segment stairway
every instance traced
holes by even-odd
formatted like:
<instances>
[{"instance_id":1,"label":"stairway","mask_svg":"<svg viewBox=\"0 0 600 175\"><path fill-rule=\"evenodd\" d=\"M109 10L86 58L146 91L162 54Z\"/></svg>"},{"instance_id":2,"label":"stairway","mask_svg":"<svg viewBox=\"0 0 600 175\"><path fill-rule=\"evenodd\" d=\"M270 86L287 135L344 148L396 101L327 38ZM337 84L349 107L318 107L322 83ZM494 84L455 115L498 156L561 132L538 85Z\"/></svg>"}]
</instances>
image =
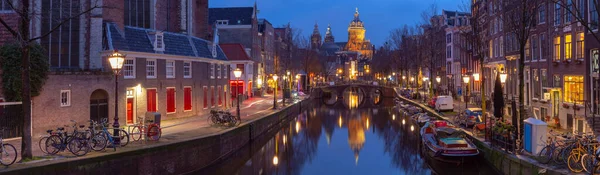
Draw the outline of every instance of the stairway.
<instances>
[{"instance_id":1,"label":"stairway","mask_svg":"<svg viewBox=\"0 0 600 175\"><path fill-rule=\"evenodd\" d=\"M595 136L600 136L600 115L588 115L591 117L587 117L586 120L589 127L590 128L592 129Z\"/></svg>"}]
</instances>

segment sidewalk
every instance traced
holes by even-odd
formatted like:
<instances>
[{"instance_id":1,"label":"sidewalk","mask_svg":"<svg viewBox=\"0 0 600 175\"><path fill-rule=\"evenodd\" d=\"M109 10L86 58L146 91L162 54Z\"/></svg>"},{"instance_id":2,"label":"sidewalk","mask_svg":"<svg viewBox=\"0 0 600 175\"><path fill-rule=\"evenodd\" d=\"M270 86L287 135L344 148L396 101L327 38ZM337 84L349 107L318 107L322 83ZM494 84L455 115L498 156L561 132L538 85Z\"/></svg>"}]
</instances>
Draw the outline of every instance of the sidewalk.
<instances>
[{"instance_id":1,"label":"sidewalk","mask_svg":"<svg viewBox=\"0 0 600 175\"><path fill-rule=\"evenodd\" d=\"M159 142L133 142L131 139L129 144L125 147L117 149L117 152L137 149L145 145L166 142L174 142L178 140L195 137L199 137L216 133L231 128L210 125L207 119L210 114L204 114L204 115L182 118L166 120L161 121L162 136ZM256 97L243 101L240 106L240 111L242 123L245 123L264 116L267 114L275 112L283 108L282 103L281 95L278 96L278 110L273 110L273 95L266 95L263 97ZM75 158L75 156L68 151L60 152L54 156L47 155L40 150L39 145L39 138L32 138L32 149L34 157L39 157L45 160L38 160L25 163L24 164L29 164L42 161L70 158ZM14 138L4 142L13 144L17 150L18 154L17 163L21 160L20 156L21 150L21 138ZM100 156L114 151L108 147L104 153L94 152L93 151L82 157L77 157L78 160L89 156ZM236 116L236 108L235 106L229 109L232 114ZM297 99L290 102L286 99L286 104L294 103L303 100L301 99ZM23 165L23 164L15 163L9 169L13 167Z\"/></svg>"}]
</instances>

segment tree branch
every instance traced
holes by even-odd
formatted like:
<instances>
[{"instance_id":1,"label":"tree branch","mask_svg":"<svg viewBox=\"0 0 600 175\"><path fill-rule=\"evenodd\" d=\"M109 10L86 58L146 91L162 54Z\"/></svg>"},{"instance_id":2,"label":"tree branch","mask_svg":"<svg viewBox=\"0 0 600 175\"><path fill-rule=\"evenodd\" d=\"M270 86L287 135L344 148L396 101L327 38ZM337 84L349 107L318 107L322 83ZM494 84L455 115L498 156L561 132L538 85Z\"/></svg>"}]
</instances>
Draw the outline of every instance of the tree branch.
<instances>
[{"instance_id":1,"label":"tree branch","mask_svg":"<svg viewBox=\"0 0 600 175\"><path fill-rule=\"evenodd\" d=\"M100 6L96 5L91 8L81 12L79 14L69 17L69 18L62 21L50 30L44 34L41 35L37 37L32 38L27 42L32 41L34 41L45 37L52 33L53 32L67 22L71 20L79 17L85 14L90 12L95 9L99 8L103 8L103 6Z\"/></svg>"},{"instance_id":2,"label":"tree branch","mask_svg":"<svg viewBox=\"0 0 600 175\"><path fill-rule=\"evenodd\" d=\"M18 35L18 33L8 25L2 17L0 17L0 22L4 28L8 30L13 36L13 37L18 38L19 38Z\"/></svg>"}]
</instances>

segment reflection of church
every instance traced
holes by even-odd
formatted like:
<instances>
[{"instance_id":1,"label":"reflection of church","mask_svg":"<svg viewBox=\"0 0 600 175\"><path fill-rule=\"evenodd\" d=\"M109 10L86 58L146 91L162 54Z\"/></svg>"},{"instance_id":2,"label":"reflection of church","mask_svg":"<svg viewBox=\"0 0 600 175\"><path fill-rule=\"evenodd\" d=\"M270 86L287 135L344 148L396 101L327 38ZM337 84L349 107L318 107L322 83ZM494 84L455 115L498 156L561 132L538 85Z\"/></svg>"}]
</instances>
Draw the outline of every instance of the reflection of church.
<instances>
[{"instance_id":1,"label":"reflection of church","mask_svg":"<svg viewBox=\"0 0 600 175\"><path fill-rule=\"evenodd\" d=\"M348 42L335 42L335 39L331 31L331 26L328 26L323 44L317 23L311 36L311 48L319 53L321 59L326 59L330 62L329 67L330 71L329 79L334 81L334 78L348 80L354 80L361 79L361 77L366 77L370 72L369 63L373 56L374 47L369 40L364 39L366 30L363 23L359 17L358 7L348 28Z\"/></svg>"}]
</instances>

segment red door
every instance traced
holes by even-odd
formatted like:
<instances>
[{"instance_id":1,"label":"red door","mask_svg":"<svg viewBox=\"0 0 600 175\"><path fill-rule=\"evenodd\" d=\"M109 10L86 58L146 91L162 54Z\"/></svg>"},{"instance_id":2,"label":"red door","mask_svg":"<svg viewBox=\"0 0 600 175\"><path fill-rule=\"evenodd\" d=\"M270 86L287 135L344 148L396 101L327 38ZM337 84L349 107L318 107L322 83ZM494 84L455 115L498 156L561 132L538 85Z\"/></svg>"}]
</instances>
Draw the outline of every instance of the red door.
<instances>
[{"instance_id":1,"label":"red door","mask_svg":"<svg viewBox=\"0 0 600 175\"><path fill-rule=\"evenodd\" d=\"M126 113L127 120L127 124L133 124L133 98L127 98Z\"/></svg>"},{"instance_id":2,"label":"red door","mask_svg":"<svg viewBox=\"0 0 600 175\"><path fill-rule=\"evenodd\" d=\"M147 111L150 112L156 112L157 110L156 93L156 89L147 89Z\"/></svg>"},{"instance_id":3,"label":"red door","mask_svg":"<svg viewBox=\"0 0 600 175\"><path fill-rule=\"evenodd\" d=\"M167 91L167 113L174 113L176 109L175 102L175 89L173 88L168 88Z\"/></svg>"}]
</instances>

